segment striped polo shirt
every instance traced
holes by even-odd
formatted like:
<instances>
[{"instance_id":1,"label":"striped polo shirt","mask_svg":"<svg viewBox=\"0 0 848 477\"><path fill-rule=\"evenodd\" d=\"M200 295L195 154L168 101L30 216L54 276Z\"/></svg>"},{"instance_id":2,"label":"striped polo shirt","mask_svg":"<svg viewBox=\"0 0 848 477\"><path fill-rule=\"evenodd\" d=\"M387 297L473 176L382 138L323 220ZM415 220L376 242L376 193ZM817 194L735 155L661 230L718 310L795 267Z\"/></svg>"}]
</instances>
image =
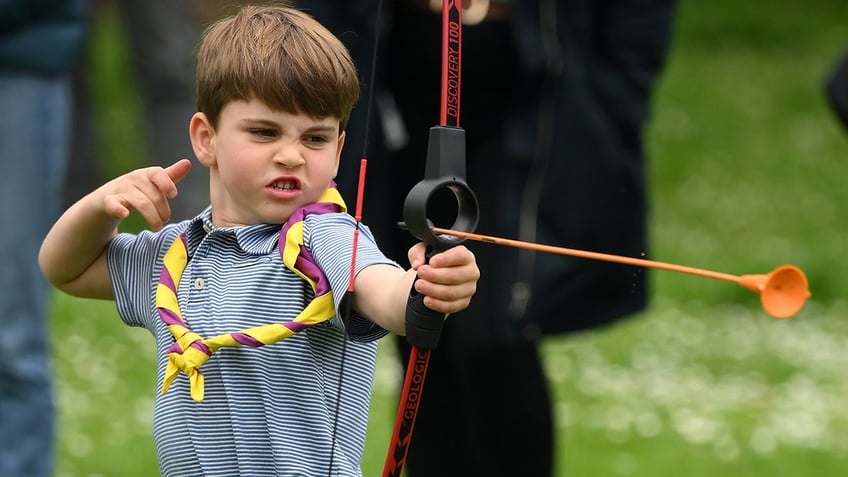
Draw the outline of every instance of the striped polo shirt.
<instances>
[{"instance_id":1,"label":"striped polo shirt","mask_svg":"<svg viewBox=\"0 0 848 477\"><path fill-rule=\"evenodd\" d=\"M348 341L343 354L344 330L339 315L271 346L220 348L201 368L205 378L205 398L197 403L190 396L188 377L181 372L165 395L161 391L167 361L166 350L175 340L165 324L159 319L155 302L156 289L165 252L174 239L185 229L190 260L178 286L178 302L187 326L204 338L271 323L290 321L309 303L313 293L308 283L284 266L277 245L281 226L264 224L241 227L215 227L211 222L211 208L192 220L168 225L160 231L118 235L108 248L108 265L119 315L127 325L146 327L154 336L157 348L157 385L153 421L154 440L163 477L200 476L359 476L376 358L377 340L388 332L360 316L352 315L347 324ZM304 222L304 241L332 288L337 311L348 285L355 220L347 213L310 214ZM376 263L395 264L380 252L367 228L363 226L358 244L356 271ZM338 406L338 422L333 421Z\"/></svg>"}]
</instances>

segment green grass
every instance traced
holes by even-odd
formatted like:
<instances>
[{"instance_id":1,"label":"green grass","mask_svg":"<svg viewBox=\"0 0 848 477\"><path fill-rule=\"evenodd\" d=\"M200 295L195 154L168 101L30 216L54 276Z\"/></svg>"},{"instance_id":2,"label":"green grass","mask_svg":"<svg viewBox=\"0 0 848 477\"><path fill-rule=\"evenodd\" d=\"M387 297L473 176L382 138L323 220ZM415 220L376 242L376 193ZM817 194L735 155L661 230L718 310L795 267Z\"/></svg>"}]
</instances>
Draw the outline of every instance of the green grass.
<instances>
[{"instance_id":1,"label":"green grass","mask_svg":"<svg viewBox=\"0 0 848 477\"><path fill-rule=\"evenodd\" d=\"M848 176L848 136L827 108L822 91L823 79L838 57L848 50L848 25L842 0L717 2L690 0L681 2L673 48L655 99L654 117L649 130L652 258L731 274L766 273L782 263L794 263L806 271L814 297L792 320L773 320L764 313L755 294L732 283L662 271L652 272L652 305L646 312L607 329L548 339L542 347L555 400L558 476L745 476L842 475L848 464L848 303L845 298L848 280L843 260L848 256L848 192L843 184ZM157 476L151 433L154 348L147 332L122 326L111 303L79 300L57 294L53 323L60 412L58 476ZM140 164L137 114L139 105L125 64L120 41L101 41L97 57L101 131L113 175ZM390 346L382 346L364 465L365 476L380 475L394 416L399 369ZM115 37L115 24L106 16L96 30L101 37Z\"/></svg>"}]
</instances>

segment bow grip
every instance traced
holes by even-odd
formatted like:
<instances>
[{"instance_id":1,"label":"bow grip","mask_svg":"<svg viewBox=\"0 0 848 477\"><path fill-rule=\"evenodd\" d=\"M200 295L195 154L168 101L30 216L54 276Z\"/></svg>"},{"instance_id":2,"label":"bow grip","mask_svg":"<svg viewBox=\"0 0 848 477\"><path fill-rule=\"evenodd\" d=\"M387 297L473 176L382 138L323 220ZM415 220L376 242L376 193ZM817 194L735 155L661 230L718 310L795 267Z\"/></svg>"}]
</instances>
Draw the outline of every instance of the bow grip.
<instances>
[{"instance_id":1,"label":"bow grip","mask_svg":"<svg viewBox=\"0 0 848 477\"><path fill-rule=\"evenodd\" d=\"M424 295L415 290L415 282L419 279L416 275L409 293L405 317L406 329L406 338L408 343L420 349L435 349L438 344L442 328L447 315L429 308L424 304ZM432 255L439 251L429 247L424 259L428 262Z\"/></svg>"},{"instance_id":2,"label":"bow grip","mask_svg":"<svg viewBox=\"0 0 848 477\"><path fill-rule=\"evenodd\" d=\"M446 315L426 307L423 301L425 295L417 292L414 287L414 282L408 299L405 318L406 324L406 338L408 343L420 349L435 349L438 344L442 328Z\"/></svg>"}]
</instances>

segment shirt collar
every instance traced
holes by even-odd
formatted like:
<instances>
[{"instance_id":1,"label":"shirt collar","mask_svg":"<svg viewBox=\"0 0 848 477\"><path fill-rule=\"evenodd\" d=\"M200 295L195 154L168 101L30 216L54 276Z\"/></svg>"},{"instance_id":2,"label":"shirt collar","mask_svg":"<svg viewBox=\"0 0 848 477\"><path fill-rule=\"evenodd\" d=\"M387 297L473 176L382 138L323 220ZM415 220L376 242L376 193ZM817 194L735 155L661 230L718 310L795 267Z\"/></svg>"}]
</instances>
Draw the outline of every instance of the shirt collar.
<instances>
[{"instance_id":1,"label":"shirt collar","mask_svg":"<svg viewBox=\"0 0 848 477\"><path fill-rule=\"evenodd\" d=\"M212 223L210 206L201 213L190 221L186 231L189 256L192 256L199 245L208 235L219 234L234 236L239 248L247 254L252 255L266 255L271 252L277 247L281 226L276 224L262 224L234 227L217 227Z\"/></svg>"}]
</instances>

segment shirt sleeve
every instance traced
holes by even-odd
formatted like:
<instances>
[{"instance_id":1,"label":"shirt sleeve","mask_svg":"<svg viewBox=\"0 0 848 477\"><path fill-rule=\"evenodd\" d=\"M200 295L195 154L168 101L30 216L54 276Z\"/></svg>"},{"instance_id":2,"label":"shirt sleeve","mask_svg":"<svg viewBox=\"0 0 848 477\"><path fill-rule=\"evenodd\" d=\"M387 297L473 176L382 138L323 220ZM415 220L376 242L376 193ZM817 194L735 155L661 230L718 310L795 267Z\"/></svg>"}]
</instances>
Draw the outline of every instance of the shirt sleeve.
<instances>
[{"instance_id":1,"label":"shirt sleeve","mask_svg":"<svg viewBox=\"0 0 848 477\"><path fill-rule=\"evenodd\" d=\"M162 265L163 248L178 236L179 230L172 226L157 233L145 231L137 235L126 233L118 234L109 245L107 255L107 264L118 313L121 318L127 325L144 327L154 332L153 320L157 315L155 311L155 297L159 275Z\"/></svg>"},{"instance_id":2,"label":"shirt sleeve","mask_svg":"<svg viewBox=\"0 0 848 477\"><path fill-rule=\"evenodd\" d=\"M373 341L387 335L388 331L380 327L365 317L353 312L350 317L343 317L342 301L349 286L353 238L356 222L353 217L345 213L309 215L304 222L304 240L311 253L329 281L333 294L337 316L333 319L347 327L347 333L351 340L361 342ZM357 248L355 270L357 274L366 267L377 264L388 264L401 268L397 263L387 257L380 251L370 230L364 225L360 224L360 231Z\"/></svg>"}]
</instances>

